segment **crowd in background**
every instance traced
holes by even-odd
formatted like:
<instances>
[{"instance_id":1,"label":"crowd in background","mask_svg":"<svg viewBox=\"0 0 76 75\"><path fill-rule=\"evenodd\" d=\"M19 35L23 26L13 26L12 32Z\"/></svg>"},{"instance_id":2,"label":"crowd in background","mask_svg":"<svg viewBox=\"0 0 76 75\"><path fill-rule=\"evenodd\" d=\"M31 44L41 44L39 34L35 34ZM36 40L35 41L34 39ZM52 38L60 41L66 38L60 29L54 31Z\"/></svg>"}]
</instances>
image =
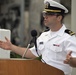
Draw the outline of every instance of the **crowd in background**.
<instances>
[{"instance_id":1,"label":"crowd in background","mask_svg":"<svg viewBox=\"0 0 76 75\"><path fill-rule=\"evenodd\" d=\"M11 42L16 45L19 45L20 43L20 39L18 30L20 23L20 11L19 7L16 7L8 9L8 12L6 14L2 14L1 12L0 17L0 29L9 29L11 32ZM11 57L16 57L16 54L12 52L11 53Z\"/></svg>"},{"instance_id":2,"label":"crowd in background","mask_svg":"<svg viewBox=\"0 0 76 75\"><path fill-rule=\"evenodd\" d=\"M12 8L7 11L9 12L5 14L1 14L0 17L0 28L3 29L10 29L11 33L11 40L13 44L19 45L19 38L18 33L18 29L20 22L20 12L18 7L14 7L16 8Z\"/></svg>"}]
</instances>

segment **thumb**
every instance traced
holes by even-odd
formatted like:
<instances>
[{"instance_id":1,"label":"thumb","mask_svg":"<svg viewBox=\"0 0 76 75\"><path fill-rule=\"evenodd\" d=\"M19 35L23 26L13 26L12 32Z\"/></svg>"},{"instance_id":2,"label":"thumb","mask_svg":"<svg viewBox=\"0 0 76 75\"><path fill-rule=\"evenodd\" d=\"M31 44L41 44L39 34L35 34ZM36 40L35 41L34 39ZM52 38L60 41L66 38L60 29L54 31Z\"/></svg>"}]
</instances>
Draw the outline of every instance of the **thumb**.
<instances>
[{"instance_id":1,"label":"thumb","mask_svg":"<svg viewBox=\"0 0 76 75\"><path fill-rule=\"evenodd\" d=\"M71 51L67 54L70 55L71 55L72 51Z\"/></svg>"},{"instance_id":2,"label":"thumb","mask_svg":"<svg viewBox=\"0 0 76 75\"><path fill-rule=\"evenodd\" d=\"M6 37L5 36L6 41L10 42L8 41L11 41Z\"/></svg>"}]
</instances>

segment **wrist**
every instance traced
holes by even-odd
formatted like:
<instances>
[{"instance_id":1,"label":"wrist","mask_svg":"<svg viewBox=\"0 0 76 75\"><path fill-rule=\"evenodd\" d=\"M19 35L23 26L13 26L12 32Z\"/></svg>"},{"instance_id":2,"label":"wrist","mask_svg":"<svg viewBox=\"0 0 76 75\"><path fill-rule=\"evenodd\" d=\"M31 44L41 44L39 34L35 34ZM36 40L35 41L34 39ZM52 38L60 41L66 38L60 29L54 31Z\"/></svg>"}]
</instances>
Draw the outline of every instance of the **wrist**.
<instances>
[{"instance_id":1,"label":"wrist","mask_svg":"<svg viewBox=\"0 0 76 75\"><path fill-rule=\"evenodd\" d=\"M13 51L14 46L11 42L10 49L11 50Z\"/></svg>"}]
</instances>

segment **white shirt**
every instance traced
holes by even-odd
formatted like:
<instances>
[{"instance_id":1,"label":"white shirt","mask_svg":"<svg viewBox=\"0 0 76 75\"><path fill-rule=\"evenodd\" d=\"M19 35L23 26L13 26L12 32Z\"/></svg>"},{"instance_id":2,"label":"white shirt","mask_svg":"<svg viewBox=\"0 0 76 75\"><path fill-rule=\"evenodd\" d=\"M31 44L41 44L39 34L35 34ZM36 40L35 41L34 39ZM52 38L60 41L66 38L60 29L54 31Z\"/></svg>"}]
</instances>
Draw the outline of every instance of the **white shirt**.
<instances>
[{"instance_id":1,"label":"white shirt","mask_svg":"<svg viewBox=\"0 0 76 75\"><path fill-rule=\"evenodd\" d=\"M37 46L39 55L42 55L42 58L47 64L57 68L63 71L65 74L70 75L72 70L72 67L71 67L63 62L66 58L67 53L71 50L72 52L73 50L72 56L75 57L76 57L76 37L74 36L72 36L67 33L65 33L65 30L66 28L64 24L59 31L55 32L54 31L54 35L52 34L51 36L51 30L50 30L46 32L44 32L38 37L37 42ZM35 47L34 47L30 48L30 49L34 55L38 56L35 50Z\"/></svg>"}]
</instances>

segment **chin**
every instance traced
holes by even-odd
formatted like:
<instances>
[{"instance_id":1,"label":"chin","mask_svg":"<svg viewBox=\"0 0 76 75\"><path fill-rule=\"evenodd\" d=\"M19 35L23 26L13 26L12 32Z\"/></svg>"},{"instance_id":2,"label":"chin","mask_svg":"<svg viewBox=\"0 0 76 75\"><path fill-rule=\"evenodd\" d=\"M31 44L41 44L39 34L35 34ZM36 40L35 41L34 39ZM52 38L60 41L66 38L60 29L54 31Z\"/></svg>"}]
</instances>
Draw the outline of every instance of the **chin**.
<instances>
[{"instance_id":1,"label":"chin","mask_svg":"<svg viewBox=\"0 0 76 75\"><path fill-rule=\"evenodd\" d=\"M48 26L46 23L43 25Z\"/></svg>"},{"instance_id":2,"label":"chin","mask_svg":"<svg viewBox=\"0 0 76 75\"><path fill-rule=\"evenodd\" d=\"M43 24L47 27L50 27L46 24Z\"/></svg>"}]
</instances>

